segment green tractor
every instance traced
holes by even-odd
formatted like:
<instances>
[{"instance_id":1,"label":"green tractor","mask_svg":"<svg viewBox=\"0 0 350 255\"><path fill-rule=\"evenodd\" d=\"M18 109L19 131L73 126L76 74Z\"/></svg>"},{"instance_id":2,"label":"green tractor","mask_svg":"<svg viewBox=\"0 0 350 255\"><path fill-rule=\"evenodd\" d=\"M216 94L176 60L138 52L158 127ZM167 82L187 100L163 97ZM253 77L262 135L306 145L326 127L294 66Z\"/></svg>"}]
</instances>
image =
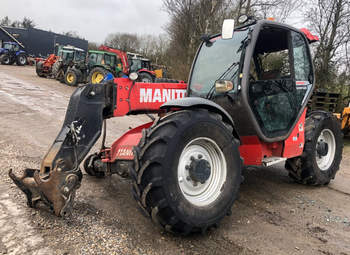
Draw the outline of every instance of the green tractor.
<instances>
[{"instance_id":1,"label":"green tractor","mask_svg":"<svg viewBox=\"0 0 350 255\"><path fill-rule=\"evenodd\" d=\"M88 53L88 61L83 65L74 65L69 67L65 75L65 83L71 86L75 86L79 83L90 83L94 84L101 83L107 74L110 73L115 77L119 77L122 72L121 67L121 62L119 58L113 53L103 51L91 50Z\"/></svg>"},{"instance_id":2,"label":"green tractor","mask_svg":"<svg viewBox=\"0 0 350 255\"><path fill-rule=\"evenodd\" d=\"M61 82L66 82L67 73L70 68L74 66L78 68L84 68L85 64L86 56L86 52L82 49L71 46L59 46L57 50L57 56L59 57L58 61L55 62L52 67L52 75L55 79L60 81Z\"/></svg>"}]
</instances>

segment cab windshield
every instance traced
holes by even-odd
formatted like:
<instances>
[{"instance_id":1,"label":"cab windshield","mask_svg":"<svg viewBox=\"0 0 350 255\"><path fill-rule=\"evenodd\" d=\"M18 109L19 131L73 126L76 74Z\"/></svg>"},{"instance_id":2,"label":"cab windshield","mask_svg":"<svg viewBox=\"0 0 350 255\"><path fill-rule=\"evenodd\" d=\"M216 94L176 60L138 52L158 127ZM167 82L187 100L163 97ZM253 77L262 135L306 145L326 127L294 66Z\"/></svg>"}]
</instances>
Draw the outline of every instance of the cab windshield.
<instances>
[{"instance_id":1,"label":"cab windshield","mask_svg":"<svg viewBox=\"0 0 350 255\"><path fill-rule=\"evenodd\" d=\"M13 44L8 43L4 43L4 44L3 48L9 50L11 50L13 48Z\"/></svg>"},{"instance_id":2,"label":"cab windshield","mask_svg":"<svg viewBox=\"0 0 350 255\"><path fill-rule=\"evenodd\" d=\"M233 38L229 39L222 39L221 36L212 38L209 43L203 43L198 54L190 77L189 86L190 89L189 94L196 96L205 97L211 93L216 80L222 79L223 80L231 80L236 88L238 81L239 64L242 53L244 52L245 42L248 37L248 28L245 29L240 31L236 30L234 31Z\"/></svg>"},{"instance_id":3,"label":"cab windshield","mask_svg":"<svg viewBox=\"0 0 350 255\"><path fill-rule=\"evenodd\" d=\"M84 61L86 57L86 53L83 51L76 51L75 54L75 59L77 62L80 61Z\"/></svg>"}]
</instances>

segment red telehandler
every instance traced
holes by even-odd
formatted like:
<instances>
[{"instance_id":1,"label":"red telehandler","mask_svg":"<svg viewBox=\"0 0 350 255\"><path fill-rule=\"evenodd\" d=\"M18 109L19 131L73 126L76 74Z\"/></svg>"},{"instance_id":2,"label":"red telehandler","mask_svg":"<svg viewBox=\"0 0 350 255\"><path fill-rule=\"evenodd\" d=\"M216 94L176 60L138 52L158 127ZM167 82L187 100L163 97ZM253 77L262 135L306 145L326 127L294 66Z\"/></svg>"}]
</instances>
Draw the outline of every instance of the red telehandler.
<instances>
[{"instance_id":1,"label":"red telehandler","mask_svg":"<svg viewBox=\"0 0 350 255\"><path fill-rule=\"evenodd\" d=\"M234 28L234 20L225 20L222 33L211 36L204 36L192 66L187 85L183 83L136 83L137 74L131 73L129 78L118 78L103 84L88 84L77 88L71 97L62 128L42 162L40 170L26 168L22 177L17 177L10 171L9 176L27 196L29 206L34 207L39 200L51 207L56 215L66 216L71 210L75 193L79 187L83 176L79 166L103 132L103 145L100 151L87 157L84 163L85 170L88 174L99 177L117 174L131 177L133 195L142 210L157 224L168 231L185 235L194 232L203 232L219 223L224 216L230 214L232 206L237 197L242 178L242 167L246 165L269 166L283 162L291 177L297 182L310 185L327 185L335 176L341 161L343 145L342 134L339 123L332 114L322 111L308 111L306 105L313 91L315 82L309 44L317 40L309 31L297 29L277 22L241 17L242 24ZM159 113L158 118L128 131L107 148L104 144L107 118L143 113ZM283 65L277 68L265 61L273 54L282 59Z\"/></svg>"}]
</instances>

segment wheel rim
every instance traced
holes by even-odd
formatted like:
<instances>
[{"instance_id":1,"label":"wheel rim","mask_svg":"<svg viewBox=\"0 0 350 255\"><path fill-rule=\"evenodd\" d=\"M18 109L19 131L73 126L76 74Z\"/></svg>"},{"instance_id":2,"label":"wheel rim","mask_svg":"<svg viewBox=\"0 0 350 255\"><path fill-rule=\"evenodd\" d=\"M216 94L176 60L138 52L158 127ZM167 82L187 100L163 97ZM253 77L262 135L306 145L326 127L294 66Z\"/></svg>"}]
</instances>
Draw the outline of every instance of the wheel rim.
<instances>
[{"instance_id":1,"label":"wheel rim","mask_svg":"<svg viewBox=\"0 0 350 255\"><path fill-rule=\"evenodd\" d=\"M74 76L72 74L68 74L67 77L68 84L69 82L70 84L73 83L74 79Z\"/></svg>"},{"instance_id":2,"label":"wheel rim","mask_svg":"<svg viewBox=\"0 0 350 255\"><path fill-rule=\"evenodd\" d=\"M100 82L104 79L104 75L102 73L98 72L94 72L92 76L92 82L93 84L100 83L102 83Z\"/></svg>"},{"instance_id":3,"label":"wheel rim","mask_svg":"<svg viewBox=\"0 0 350 255\"><path fill-rule=\"evenodd\" d=\"M316 153L315 151L316 156L316 160L317 164L321 171L327 171L331 166L333 162L335 156L336 144L335 137L333 133L330 129L326 129L322 130L318 138L316 148ZM322 154L318 151L319 146L323 145L321 144L326 144L327 149L326 153Z\"/></svg>"},{"instance_id":4,"label":"wheel rim","mask_svg":"<svg viewBox=\"0 0 350 255\"><path fill-rule=\"evenodd\" d=\"M221 194L222 188L226 180L227 168L225 157L218 145L211 139L205 137L201 137L193 140L187 144L180 156L178 167L178 183L181 191L185 198L191 203L196 206L206 206L214 202L219 196ZM210 168L210 174L206 178L203 184L191 175L191 166L194 161L206 161Z\"/></svg>"},{"instance_id":5,"label":"wheel rim","mask_svg":"<svg viewBox=\"0 0 350 255\"><path fill-rule=\"evenodd\" d=\"M10 62L10 58L6 57L4 61L5 64L9 64Z\"/></svg>"}]
</instances>

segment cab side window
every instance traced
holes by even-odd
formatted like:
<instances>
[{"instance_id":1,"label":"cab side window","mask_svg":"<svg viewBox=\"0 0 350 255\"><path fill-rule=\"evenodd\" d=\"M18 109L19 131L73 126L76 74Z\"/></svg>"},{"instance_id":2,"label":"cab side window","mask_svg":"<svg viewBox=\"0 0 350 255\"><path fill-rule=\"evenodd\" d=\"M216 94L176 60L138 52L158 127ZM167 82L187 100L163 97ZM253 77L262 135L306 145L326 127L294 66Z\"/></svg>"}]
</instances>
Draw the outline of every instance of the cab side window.
<instances>
[{"instance_id":1,"label":"cab side window","mask_svg":"<svg viewBox=\"0 0 350 255\"><path fill-rule=\"evenodd\" d=\"M311 89L313 81L313 75L311 63L311 59L308 53L307 48L308 46L306 41L301 34L293 31L291 33L291 38L293 51L294 69L296 85L296 90L297 104L300 105L304 102L308 94L307 92Z\"/></svg>"},{"instance_id":2,"label":"cab side window","mask_svg":"<svg viewBox=\"0 0 350 255\"><path fill-rule=\"evenodd\" d=\"M291 33L292 39L293 51L294 65L295 75L295 79L298 81L309 81L311 75L311 65L307 51L307 46L305 41L301 34L293 31Z\"/></svg>"}]
</instances>

